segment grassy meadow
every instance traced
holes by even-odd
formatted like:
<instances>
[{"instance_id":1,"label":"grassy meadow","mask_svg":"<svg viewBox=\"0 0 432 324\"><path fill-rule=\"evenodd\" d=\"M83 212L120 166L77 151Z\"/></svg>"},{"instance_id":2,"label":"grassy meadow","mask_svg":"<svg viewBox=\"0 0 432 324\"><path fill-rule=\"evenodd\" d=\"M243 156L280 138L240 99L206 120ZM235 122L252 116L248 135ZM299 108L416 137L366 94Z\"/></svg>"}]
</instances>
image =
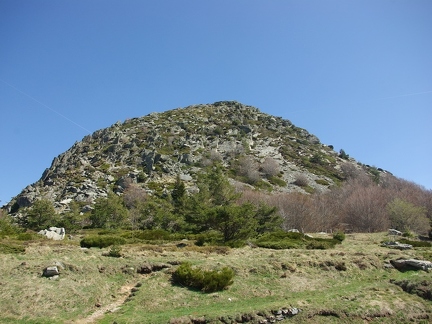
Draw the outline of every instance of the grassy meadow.
<instances>
[{"instance_id":1,"label":"grassy meadow","mask_svg":"<svg viewBox=\"0 0 432 324\"><path fill-rule=\"evenodd\" d=\"M432 247L423 247L402 251L379 246L381 242L389 239L386 233L347 235L345 240L331 249L321 250L298 249L278 250L250 247L235 248L204 246L196 246L193 241L159 242L155 244L134 243L121 246L121 258L107 256L111 247L82 249L79 243L86 233L62 241L53 241L42 239L19 241L3 238L0 244L24 246L26 252L16 253L0 253L0 323L110 323L169 323L173 324L192 323L241 323L246 314L268 314L272 311L285 307L298 307L302 312L284 321L295 323L427 323L432 321L432 300L402 290L394 281L404 281L421 284L422 289L432 289L432 276L430 272L420 271L401 272L388 266L389 260L401 258L412 258L432 260ZM226 290L210 293L206 293L171 284L171 277L178 265L185 261L206 269L217 269L227 266L235 271L234 283ZM42 271L46 266L59 266L60 275L57 281L42 277ZM150 273L143 274L136 272L141 266L150 265L166 265Z\"/></svg>"}]
</instances>

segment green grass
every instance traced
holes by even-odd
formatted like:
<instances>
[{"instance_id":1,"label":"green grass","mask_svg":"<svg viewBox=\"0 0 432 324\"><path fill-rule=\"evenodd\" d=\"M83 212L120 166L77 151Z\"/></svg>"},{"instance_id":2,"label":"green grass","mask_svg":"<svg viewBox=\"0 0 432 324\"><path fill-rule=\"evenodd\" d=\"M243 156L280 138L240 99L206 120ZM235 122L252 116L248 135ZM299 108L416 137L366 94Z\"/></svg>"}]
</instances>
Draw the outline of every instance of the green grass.
<instances>
[{"instance_id":1,"label":"green grass","mask_svg":"<svg viewBox=\"0 0 432 324\"><path fill-rule=\"evenodd\" d=\"M104 310L94 323L180 323L188 317L196 318L217 319L221 316L235 318L244 314L255 314L259 311L266 312L283 307L299 307L302 312L288 321L295 323L363 323L371 320L375 323L396 323L421 322L421 318L427 316L432 317L431 301L403 291L394 281L402 280L421 282L430 278L430 273L413 271L401 272L383 267L390 259L430 256L430 248L423 247L405 251L393 250L380 246L380 242L386 238L385 234L349 234L343 242L327 250L310 250L303 248L284 250L245 247L235 249L195 246L193 241L166 241L156 245L138 243L122 245L122 258L108 258L103 256L110 248L82 250L78 243L87 233L76 235L73 241L54 242L47 240L24 242L26 249L24 254L1 254L0 273L0 323L82 323L98 310ZM206 293L171 284L172 274L181 262L189 261L193 267L212 270L228 267L235 271L233 284L224 290L212 293ZM56 263L61 264L60 278L56 281L41 277L42 268ZM136 269L144 264L163 264L172 266L145 275L137 273ZM111 312L110 305L119 301L117 311ZM331 236L313 234L322 239L331 239Z\"/></svg>"}]
</instances>

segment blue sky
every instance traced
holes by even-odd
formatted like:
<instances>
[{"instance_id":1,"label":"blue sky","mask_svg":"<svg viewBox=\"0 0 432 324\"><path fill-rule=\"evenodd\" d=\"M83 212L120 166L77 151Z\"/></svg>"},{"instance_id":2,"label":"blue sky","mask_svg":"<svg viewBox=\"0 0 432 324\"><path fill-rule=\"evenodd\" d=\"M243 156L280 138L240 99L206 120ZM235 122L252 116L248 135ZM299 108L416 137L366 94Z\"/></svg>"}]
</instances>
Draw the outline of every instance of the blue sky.
<instances>
[{"instance_id":1,"label":"blue sky","mask_svg":"<svg viewBox=\"0 0 432 324\"><path fill-rule=\"evenodd\" d=\"M263 112L282 117L318 136L322 143L334 145L336 150L342 149L360 162L388 170L395 175L432 189L432 58L432 0L360 0L309 0L256 1L252 0L161 1L107 0L70 1L64 0L0 0L0 150L0 204L4 204L28 185L38 180L53 159L88 134L126 119L194 104L228 100L235 100L260 108Z\"/></svg>"}]
</instances>

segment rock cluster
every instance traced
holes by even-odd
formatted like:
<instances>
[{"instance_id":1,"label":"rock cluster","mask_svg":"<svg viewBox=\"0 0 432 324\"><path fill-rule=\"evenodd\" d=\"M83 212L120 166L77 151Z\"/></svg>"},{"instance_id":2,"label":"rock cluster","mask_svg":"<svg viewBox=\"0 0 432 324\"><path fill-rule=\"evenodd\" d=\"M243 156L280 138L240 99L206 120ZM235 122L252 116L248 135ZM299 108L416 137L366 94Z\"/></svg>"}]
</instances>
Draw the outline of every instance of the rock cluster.
<instances>
[{"instance_id":1,"label":"rock cluster","mask_svg":"<svg viewBox=\"0 0 432 324\"><path fill-rule=\"evenodd\" d=\"M382 246L394 249L405 250L411 249L414 247L410 244L406 244L395 241L390 241L382 243Z\"/></svg>"},{"instance_id":2,"label":"rock cluster","mask_svg":"<svg viewBox=\"0 0 432 324\"><path fill-rule=\"evenodd\" d=\"M226 324L247 323L260 324L275 323L283 321L292 317L300 313L301 310L295 307L285 307L271 311L261 311L250 313L241 314L236 316L221 316L215 322L215 319L208 319L204 317L185 317L173 319L169 323L196 324L219 323Z\"/></svg>"}]
</instances>

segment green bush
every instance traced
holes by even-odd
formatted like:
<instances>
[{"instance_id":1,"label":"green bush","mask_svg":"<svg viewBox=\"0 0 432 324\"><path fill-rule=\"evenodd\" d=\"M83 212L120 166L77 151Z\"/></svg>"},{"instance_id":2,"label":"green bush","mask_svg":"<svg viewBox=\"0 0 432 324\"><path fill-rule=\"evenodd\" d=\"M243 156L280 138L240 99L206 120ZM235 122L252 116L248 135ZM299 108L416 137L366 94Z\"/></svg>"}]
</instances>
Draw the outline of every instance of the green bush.
<instances>
[{"instance_id":1,"label":"green bush","mask_svg":"<svg viewBox=\"0 0 432 324\"><path fill-rule=\"evenodd\" d=\"M264 248L279 249L292 249L296 248L319 249L326 249L331 248L340 243L340 241L336 239L314 238L306 236L302 233L277 231L279 232L275 232L269 233L263 235L254 242L257 246Z\"/></svg>"},{"instance_id":2,"label":"green bush","mask_svg":"<svg viewBox=\"0 0 432 324\"><path fill-rule=\"evenodd\" d=\"M413 246L414 247L432 247L432 243L430 242L424 241L420 241L410 240L402 238L402 239L399 240L399 242L405 244L409 244Z\"/></svg>"},{"instance_id":3,"label":"green bush","mask_svg":"<svg viewBox=\"0 0 432 324\"><path fill-rule=\"evenodd\" d=\"M126 243L126 241L124 238L115 236L107 236L103 235L105 236L92 236L86 237L80 241L80 246L83 247L89 248L94 247L104 248L113 245L121 245Z\"/></svg>"},{"instance_id":4,"label":"green bush","mask_svg":"<svg viewBox=\"0 0 432 324\"><path fill-rule=\"evenodd\" d=\"M106 256L119 258L119 257L123 256L121 254L121 247L118 245L112 245L109 251Z\"/></svg>"},{"instance_id":5,"label":"green bush","mask_svg":"<svg viewBox=\"0 0 432 324\"><path fill-rule=\"evenodd\" d=\"M334 247L336 243L329 240L325 241L317 240L313 240L309 242L308 242L306 246L307 249L322 249L320 250L328 249Z\"/></svg>"},{"instance_id":6,"label":"green bush","mask_svg":"<svg viewBox=\"0 0 432 324\"><path fill-rule=\"evenodd\" d=\"M0 243L0 253L7 254L16 254L23 253L25 252L25 248L24 246L6 243Z\"/></svg>"},{"instance_id":7,"label":"green bush","mask_svg":"<svg viewBox=\"0 0 432 324\"><path fill-rule=\"evenodd\" d=\"M213 292L222 290L226 288L233 283L234 272L230 267L225 267L219 270L204 270L200 268L193 268L189 262L186 262L181 264L173 274L172 277L173 284L177 284L191 288L201 290L205 292Z\"/></svg>"},{"instance_id":8,"label":"green bush","mask_svg":"<svg viewBox=\"0 0 432 324\"><path fill-rule=\"evenodd\" d=\"M314 181L318 184L326 186L330 185L331 184L327 181L323 179L317 179Z\"/></svg>"},{"instance_id":9,"label":"green bush","mask_svg":"<svg viewBox=\"0 0 432 324\"><path fill-rule=\"evenodd\" d=\"M344 241L346 237L345 238L345 233L341 231L335 231L337 232L333 233L333 239L334 239L340 242Z\"/></svg>"},{"instance_id":10,"label":"green bush","mask_svg":"<svg viewBox=\"0 0 432 324\"><path fill-rule=\"evenodd\" d=\"M41 237L36 237L35 234L27 232L23 233L19 233L17 236L17 239L21 241L28 241L33 240L37 238L39 239Z\"/></svg>"},{"instance_id":11,"label":"green bush","mask_svg":"<svg viewBox=\"0 0 432 324\"><path fill-rule=\"evenodd\" d=\"M199 234L196 235L196 240L195 244L198 246L211 245L220 245L218 244L224 245L222 244L223 240L223 237L221 233L214 231L210 231Z\"/></svg>"},{"instance_id":12,"label":"green bush","mask_svg":"<svg viewBox=\"0 0 432 324\"><path fill-rule=\"evenodd\" d=\"M0 213L0 237L6 237L4 236L14 235L20 232L21 229L14 225L12 221L11 217L8 216L2 217Z\"/></svg>"},{"instance_id":13,"label":"green bush","mask_svg":"<svg viewBox=\"0 0 432 324\"><path fill-rule=\"evenodd\" d=\"M281 187L285 187L287 184L284 180L276 176L273 176L269 178L269 182L274 185L280 186Z\"/></svg>"}]
</instances>

